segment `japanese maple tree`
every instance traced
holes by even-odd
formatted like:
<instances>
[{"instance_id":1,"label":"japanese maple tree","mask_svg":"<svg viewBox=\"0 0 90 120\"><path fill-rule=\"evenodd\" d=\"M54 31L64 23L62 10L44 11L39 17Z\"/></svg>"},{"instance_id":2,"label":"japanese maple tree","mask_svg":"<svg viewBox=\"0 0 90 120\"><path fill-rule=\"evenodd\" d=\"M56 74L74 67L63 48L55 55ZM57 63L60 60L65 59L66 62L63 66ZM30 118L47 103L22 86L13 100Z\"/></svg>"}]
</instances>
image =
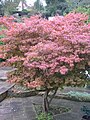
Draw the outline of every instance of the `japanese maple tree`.
<instances>
[{"instance_id":1,"label":"japanese maple tree","mask_svg":"<svg viewBox=\"0 0 90 120\"><path fill-rule=\"evenodd\" d=\"M58 16L56 17L51 21L44 19L39 16L33 16L29 18L25 19L23 19L21 23L9 22L7 20L7 23L11 23L5 33L6 34L6 38L1 39L6 43L3 47L4 52L5 50L4 57L7 59L6 64L17 68L17 70L9 74L9 81L18 83L19 82L20 82L28 87L33 88L31 89L37 88L42 86L43 87L45 91L44 98L44 111L48 112L49 108L49 104L50 104L59 87L61 87L65 85L77 86L82 85L86 82L83 78L81 72L81 70L85 69L85 66L89 65L90 49L90 24L86 24L85 21L89 18L86 15L78 13L77 14L73 13L69 13L69 14L63 17ZM53 91L52 97L49 100L48 97L50 91ZM4 24L5 26L5 22L0 22L0 24Z\"/></svg>"}]
</instances>

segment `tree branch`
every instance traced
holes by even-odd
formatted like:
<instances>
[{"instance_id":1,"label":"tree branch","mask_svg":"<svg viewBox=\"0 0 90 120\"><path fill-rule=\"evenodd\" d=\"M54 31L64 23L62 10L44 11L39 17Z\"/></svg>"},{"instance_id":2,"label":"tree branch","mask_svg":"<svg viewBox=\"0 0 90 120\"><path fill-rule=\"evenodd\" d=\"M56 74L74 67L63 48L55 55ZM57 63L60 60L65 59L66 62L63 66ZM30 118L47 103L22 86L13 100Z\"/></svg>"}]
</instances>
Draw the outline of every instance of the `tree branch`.
<instances>
[{"instance_id":1,"label":"tree branch","mask_svg":"<svg viewBox=\"0 0 90 120\"><path fill-rule=\"evenodd\" d=\"M49 105L56 94L58 89L58 88L59 87L55 88L55 90L52 96L51 95L49 102L48 100L49 103Z\"/></svg>"}]
</instances>

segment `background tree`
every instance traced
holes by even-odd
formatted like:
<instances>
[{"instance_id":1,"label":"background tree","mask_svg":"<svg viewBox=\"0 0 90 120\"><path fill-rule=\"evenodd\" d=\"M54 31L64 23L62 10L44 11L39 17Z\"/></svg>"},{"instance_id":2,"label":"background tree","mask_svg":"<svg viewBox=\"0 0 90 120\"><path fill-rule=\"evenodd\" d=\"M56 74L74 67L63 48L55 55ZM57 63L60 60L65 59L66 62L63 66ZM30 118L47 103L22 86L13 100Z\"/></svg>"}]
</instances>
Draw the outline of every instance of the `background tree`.
<instances>
[{"instance_id":1,"label":"background tree","mask_svg":"<svg viewBox=\"0 0 90 120\"><path fill-rule=\"evenodd\" d=\"M47 6L46 7L47 13L51 15L51 16L55 15L57 10L59 10L61 15L63 15L64 12L68 6L67 2L64 0L50 0L52 1L46 0Z\"/></svg>"},{"instance_id":2,"label":"background tree","mask_svg":"<svg viewBox=\"0 0 90 120\"><path fill-rule=\"evenodd\" d=\"M44 10L43 6L40 1L41 0L37 0L34 4L34 9L36 9L36 11L41 12L39 11Z\"/></svg>"},{"instance_id":3,"label":"background tree","mask_svg":"<svg viewBox=\"0 0 90 120\"><path fill-rule=\"evenodd\" d=\"M3 2L0 0L0 15L3 16L4 14L4 7L3 9L4 5L3 7Z\"/></svg>"},{"instance_id":4,"label":"background tree","mask_svg":"<svg viewBox=\"0 0 90 120\"><path fill-rule=\"evenodd\" d=\"M84 6L80 6L73 10L74 11L78 13L84 13L88 15L89 16L89 20L88 18L87 22L90 22L90 9L90 5L84 5L86 6L82 5Z\"/></svg>"},{"instance_id":5,"label":"background tree","mask_svg":"<svg viewBox=\"0 0 90 120\"><path fill-rule=\"evenodd\" d=\"M67 10L69 11L73 11L71 10L81 7L90 5L90 1L88 0L66 0L68 4L68 6L69 6Z\"/></svg>"},{"instance_id":6,"label":"background tree","mask_svg":"<svg viewBox=\"0 0 90 120\"><path fill-rule=\"evenodd\" d=\"M15 11L17 6L18 6L18 5L20 1L21 0L5 0L3 4L4 4L4 13L7 14L11 14L13 10L14 11Z\"/></svg>"}]
</instances>

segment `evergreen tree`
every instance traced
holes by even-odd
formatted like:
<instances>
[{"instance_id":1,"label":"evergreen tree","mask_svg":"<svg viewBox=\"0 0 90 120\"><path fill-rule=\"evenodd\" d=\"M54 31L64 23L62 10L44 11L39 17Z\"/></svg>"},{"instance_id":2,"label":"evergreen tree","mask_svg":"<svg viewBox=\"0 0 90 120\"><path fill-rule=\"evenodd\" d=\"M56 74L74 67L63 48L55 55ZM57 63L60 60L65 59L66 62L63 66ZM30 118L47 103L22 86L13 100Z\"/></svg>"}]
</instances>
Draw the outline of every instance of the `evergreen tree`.
<instances>
[{"instance_id":1,"label":"evergreen tree","mask_svg":"<svg viewBox=\"0 0 90 120\"><path fill-rule=\"evenodd\" d=\"M34 4L34 8L35 8L37 12L42 12L40 11L44 10L43 5L42 5L40 0L37 0Z\"/></svg>"},{"instance_id":2,"label":"evergreen tree","mask_svg":"<svg viewBox=\"0 0 90 120\"><path fill-rule=\"evenodd\" d=\"M46 9L47 13L51 15L52 16L56 14L57 10L58 10L60 15L63 15L64 12L68 6L67 2L64 0L53 0L49 1L51 0L46 0L47 5Z\"/></svg>"}]
</instances>

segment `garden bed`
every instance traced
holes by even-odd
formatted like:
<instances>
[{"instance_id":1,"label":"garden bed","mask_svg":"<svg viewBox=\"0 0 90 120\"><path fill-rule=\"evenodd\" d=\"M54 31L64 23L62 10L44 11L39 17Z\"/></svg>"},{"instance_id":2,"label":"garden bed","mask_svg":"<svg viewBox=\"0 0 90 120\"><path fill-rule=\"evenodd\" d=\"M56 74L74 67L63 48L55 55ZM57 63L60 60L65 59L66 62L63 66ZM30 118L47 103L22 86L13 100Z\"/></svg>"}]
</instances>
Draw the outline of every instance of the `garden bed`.
<instances>
[{"instance_id":1,"label":"garden bed","mask_svg":"<svg viewBox=\"0 0 90 120\"><path fill-rule=\"evenodd\" d=\"M45 113L43 112L43 108L41 104L36 104L36 103L33 103L37 118L36 120L38 119L39 116L41 119L40 120L49 120L50 119L50 120L53 120L56 115L64 114L69 112L71 112L71 108L68 107L65 107L65 106L56 106L56 105L52 105L50 106L49 113L46 116ZM42 118L41 118L42 117Z\"/></svg>"},{"instance_id":2,"label":"garden bed","mask_svg":"<svg viewBox=\"0 0 90 120\"><path fill-rule=\"evenodd\" d=\"M60 98L71 100L83 102L90 102L90 94L86 92L79 92L72 91L65 93L61 93L57 96L55 97Z\"/></svg>"}]
</instances>

